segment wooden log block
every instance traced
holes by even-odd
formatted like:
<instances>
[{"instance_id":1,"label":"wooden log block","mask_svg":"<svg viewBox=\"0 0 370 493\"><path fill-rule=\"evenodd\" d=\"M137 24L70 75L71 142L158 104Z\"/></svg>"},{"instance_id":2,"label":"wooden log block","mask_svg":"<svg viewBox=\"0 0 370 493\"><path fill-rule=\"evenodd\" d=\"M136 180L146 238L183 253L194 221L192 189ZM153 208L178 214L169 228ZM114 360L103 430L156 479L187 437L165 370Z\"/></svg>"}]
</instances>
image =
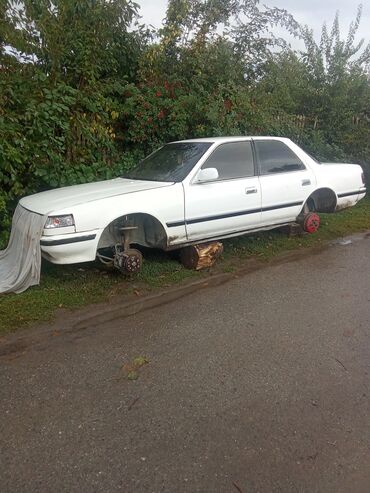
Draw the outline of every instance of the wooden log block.
<instances>
[{"instance_id":1,"label":"wooden log block","mask_svg":"<svg viewBox=\"0 0 370 493\"><path fill-rule=\"evenodd\" d=\"M293 223L291 224L280 228L280 231L285 234L289 237L303 236L305 233L301 225L297 223Z\"/></svg>"},{"instance_id":2,"label":"wooden log block","mask_svg":"<svg viewBox=\"0 0 370 493\"><path fill-rule=\"evenodd\" d=\"M180 255L180 259L182 263L186 268L190 269L199 270L212 267L216 261L221 255L223 252L223 244L219 242L214 242L210 243L206 243L189 246L182 249Z\"/></svg>"}]
</instances>

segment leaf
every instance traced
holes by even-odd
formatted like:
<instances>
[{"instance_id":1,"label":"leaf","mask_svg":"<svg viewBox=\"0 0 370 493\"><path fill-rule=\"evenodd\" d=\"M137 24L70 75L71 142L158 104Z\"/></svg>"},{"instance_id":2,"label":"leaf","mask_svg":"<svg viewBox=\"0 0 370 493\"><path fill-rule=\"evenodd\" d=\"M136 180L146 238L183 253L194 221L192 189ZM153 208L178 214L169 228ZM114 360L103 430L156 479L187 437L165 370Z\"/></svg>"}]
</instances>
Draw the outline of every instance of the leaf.
<instances>
[{"instance_id":1,"label":"leaf","mask_svg":"<svg viewBox=\"0 0 370 493\"><path fill-rule=\"evenodd\" d=\"M130 371L127 375L127 379L133 381L138 379L138 373L135 371L134 370Z\"/></svg>"}]
</instances>

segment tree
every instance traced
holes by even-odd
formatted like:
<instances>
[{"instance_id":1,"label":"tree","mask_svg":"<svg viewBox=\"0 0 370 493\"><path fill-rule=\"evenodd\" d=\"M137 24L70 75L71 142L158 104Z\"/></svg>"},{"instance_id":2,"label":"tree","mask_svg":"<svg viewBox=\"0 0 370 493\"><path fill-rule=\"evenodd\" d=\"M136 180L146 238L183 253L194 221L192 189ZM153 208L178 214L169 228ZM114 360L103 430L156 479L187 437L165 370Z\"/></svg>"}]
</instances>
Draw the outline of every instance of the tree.
<instances>
[{"instance_id":1,"label":"tree","mask_svg":"<svg viewBox=\"0 0 370 493\"><path fill-rule=\"evenodd\" d=\"M284 40L273 36L270 31L271 26L280 25L294 34L298 34L298 25L286 10L276 8L260 7L259 0L169 0L164 24L158 33L158 42L149 48L147 56L143 61L143 77L152 80L159 80L164 72L167 76L192 82L199 74L203 77L207 69L214 76L218 67L218 76L223 78L229 73L229 81L236 82L247 81L252 84L260 72L262 66L269 57L274 47L285 45ZM211 67L209 56L215 65ZM226 59L228 63L226 67L222 66Z\"/></svg>"},{"instance_id":2,"label":"tree","mask_svg":"<svg viewBox=\"0 0 370 493\"><path fill-rule=\"evenodd\" d=\"M137 5L130 0L22 0L0 0L0 24L1 28L0 55L0 202L12 207L12 201L25 194L60 185L77 183L112 176L115 163L119 163L121 158L115 137L117 122L120 110L120 102L117 95L122 93L127 81L135 81L140 53L146 42L146 30L137 25L135 29L131 28L137 14Z\"/></svg>"}]
</instances>

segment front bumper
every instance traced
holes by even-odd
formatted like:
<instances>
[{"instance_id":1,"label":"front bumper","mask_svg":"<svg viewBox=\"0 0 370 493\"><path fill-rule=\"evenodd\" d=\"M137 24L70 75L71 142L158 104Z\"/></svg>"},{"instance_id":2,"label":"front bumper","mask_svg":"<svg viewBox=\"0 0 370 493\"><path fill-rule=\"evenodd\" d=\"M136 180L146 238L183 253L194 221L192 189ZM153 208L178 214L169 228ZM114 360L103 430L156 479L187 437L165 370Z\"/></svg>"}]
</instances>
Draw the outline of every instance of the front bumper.
<instances>
[{"instance_id":1,"label":"front bumper","mask_svg":"<svg viewBox=\"0 0 370 493\"><path fill-rule=\"evenodd\" d=\"M96 257L97 246L101 235L101 230L94 230L81 233L73 233L61 235L46 235L42 236L40 241L42 256L51 262L57 264L70 264L83 262L94 261Z\"/></svg>"}]
</instances>

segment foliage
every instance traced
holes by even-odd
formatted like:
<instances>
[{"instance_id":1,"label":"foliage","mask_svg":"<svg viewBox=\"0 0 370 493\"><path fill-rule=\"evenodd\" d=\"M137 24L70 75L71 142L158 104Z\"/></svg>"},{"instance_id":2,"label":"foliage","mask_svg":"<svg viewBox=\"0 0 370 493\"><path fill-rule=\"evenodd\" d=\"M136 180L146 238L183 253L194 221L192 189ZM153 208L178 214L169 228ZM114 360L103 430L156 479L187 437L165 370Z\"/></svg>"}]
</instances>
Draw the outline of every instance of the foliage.
<instances>
[{"instance_id":1,"label":"foliage","mask_svg":"<svg viewBox=\"0 0 370 493\"><path fill-rule=\"evenodd\" d=\"M369 78L370 46L354 42L362 14L360 7L345 39L341 38L338 14L330 31L324 24L320 41L316 42L312 31L306 26L301 26L283 9L262 7L257 0L170 0L163 26L155 32L138 22L138 6L132 0L0 0L0 244L5 242L16 201L22 196L50 188L117 176L138 163L143 156L166 141L185 138L221 135L270 134L290 137L323 160L351 160L366 165L370 160L370 85ZM292 50L283 38L274 37L272 29L274 25L302 39L305 47L302 52Z\"/></svg>"},{"instance_id":2,"label":"foliage","mask_svg":"<svg viewBox=\"0 0 370 493\"><path fill-rule=\"evenodd\" d=\"M109 2L102 0L41 0L37 2L26 0L22 3L1 0L0 21L3 31L0 54L0 215L3 236L9 225L10 213L19 197L48 188L113 177L132 161L132 156L124 157L116 141L116 128L121 104L120 97L127 82L135 78L139 54L147 41L147 32L140 26L133 32L128 30L136 14L137 6L129 0L116 0ZM16 56L10 54L9 46Z\"/></svg>"}]
</instances>

